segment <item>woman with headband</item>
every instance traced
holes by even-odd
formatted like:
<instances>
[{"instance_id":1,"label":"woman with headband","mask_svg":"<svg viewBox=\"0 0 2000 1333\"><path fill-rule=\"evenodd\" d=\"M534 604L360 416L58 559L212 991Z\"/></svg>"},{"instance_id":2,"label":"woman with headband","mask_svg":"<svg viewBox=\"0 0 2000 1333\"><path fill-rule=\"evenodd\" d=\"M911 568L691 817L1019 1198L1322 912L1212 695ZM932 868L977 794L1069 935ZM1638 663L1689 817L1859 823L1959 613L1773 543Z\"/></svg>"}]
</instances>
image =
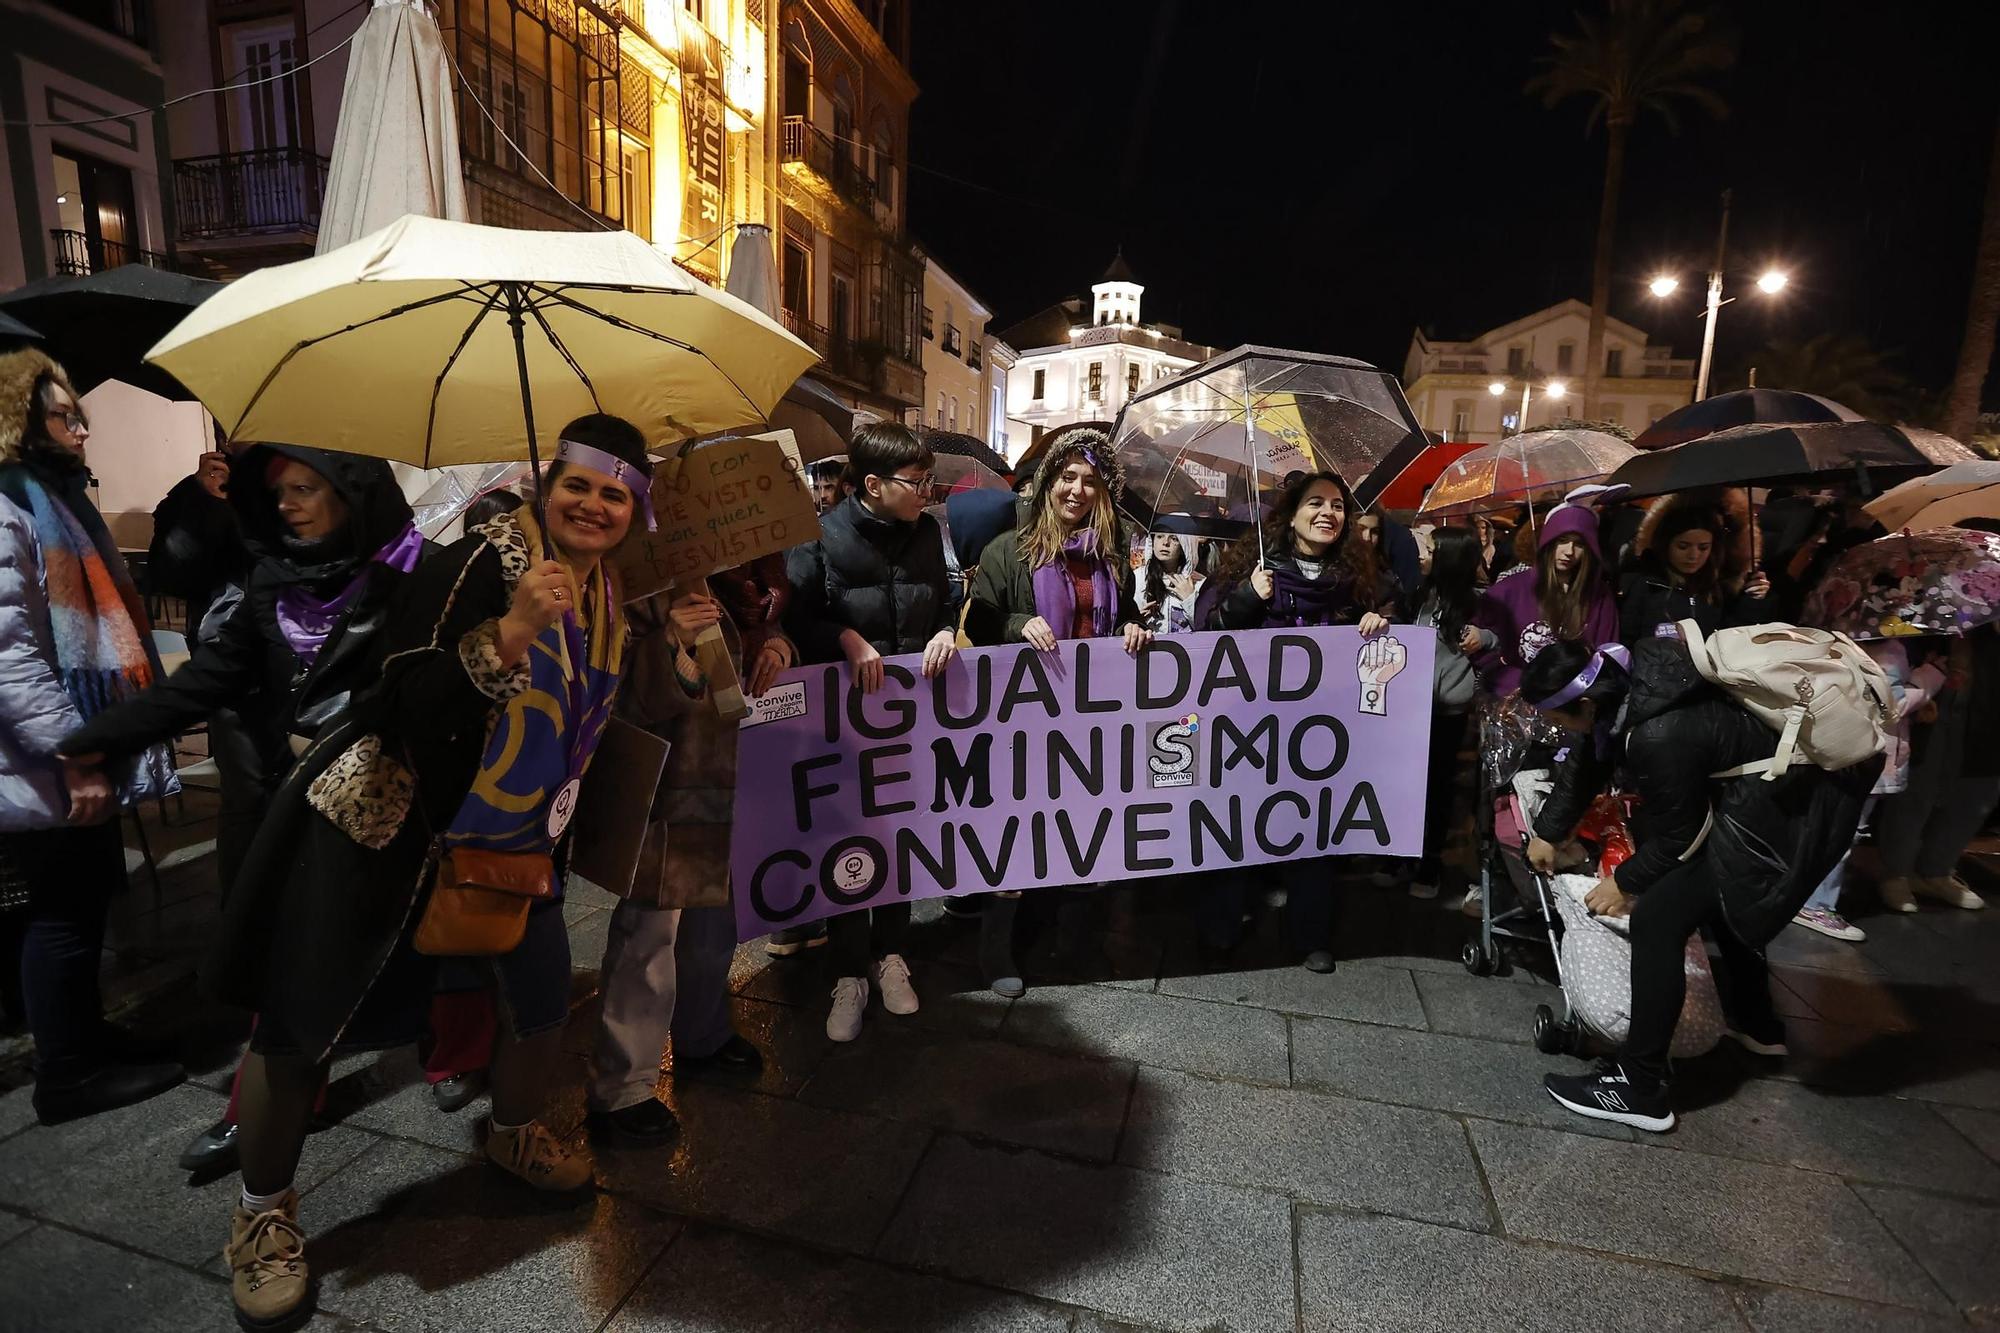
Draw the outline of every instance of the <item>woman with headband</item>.
<instances>
[{"instance_id":1,"label":"woman with headband","mask_svg":"<svg viewBox=\"0 0 2000 1333\"><path fill-rule=\"evenodd\" d=\"M438 957L468 957L491 974L501 1026L491 1061L492 1116L483 1151L491 1163L539 1190L573 1190L591 1183L592 1158L559 1140L539 1120L558 1065L569 1000L570 954L560 898L567 839L582 779L609 721L623 666L627 628L609 559L638 522L650 522L646 442L633 424L600 413L569 423L541 485L541 502L496 519L417 567L388 609L381 677L318 735L285 782L250 854L204 973L212 989L260 1013L242 1080L240 1151L243 1187L226 1246L239 1322L255 1328L289 1326L309 1309L311 1289L293 1182L316 1091L333 1052L405 1046L422 1033Z\"/></svg>"},{"instance_id":2,"label":"woman with headband","mask_svg":"<svg viewBox=\"0 0 2000 1333\"><path fill-rule=\"evenodd\" d=\"M1588 802L1591 787L1617 762L1639 804L1632 826L1636 851L1584 899L1592 913L1632 919L1631 1031L1615 1055L1582 1076L1547 1075L1544 1085L1555 1100L1578 1114L1661 1133L1674 1127L1667 1056L1685 996L1683 951L1693 933L1704 929L1720 948L1719 978L1733 1037L1759 1055L1784 1055L1784 1029L1772 1006L1763 950L1847 849L1881 760L1834 771L1796 762L1776 781L1734 771L1773 757L1779 735L1703 678L1679 639L1650 638L1627 651L1615 643L1594 649L1566 640L1547 645L1521 674L1521 697L1573 736L1568 763L1559 755L1557 777L1591 774L1565 797L1561 780L1549 801Z\"/></svg>"}]
</instances>

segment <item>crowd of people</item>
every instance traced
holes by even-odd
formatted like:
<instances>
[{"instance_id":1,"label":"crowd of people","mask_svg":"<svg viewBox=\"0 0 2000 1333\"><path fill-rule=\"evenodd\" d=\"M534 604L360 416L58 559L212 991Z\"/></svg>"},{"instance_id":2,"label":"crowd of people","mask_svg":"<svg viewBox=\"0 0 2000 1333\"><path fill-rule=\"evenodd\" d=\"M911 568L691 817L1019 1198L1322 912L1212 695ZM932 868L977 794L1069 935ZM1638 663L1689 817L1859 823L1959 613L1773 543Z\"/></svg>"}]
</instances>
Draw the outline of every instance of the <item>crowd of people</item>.
<instances>
[{"instance_id":1,"label":"crowd of people","mask_svg":"<svg viewBox=\"0 0 2000 1333\"><path fill-rule=\"evenodd\" d=\"M486 496L448 546L425 540L386 462L282 444L221 447L160 506L147 578L188 607L192 658L163 675L139 589L86 494L88 422L61 368L37 351L0 355L0 895L14 995L36 1042L34 1109L52 1123L131 1103L174 1085L181 1068L105 1023L97 979L108 905L125 878L117 813L172 789L174 738L203 725L223 781L217 857L225 894L202 976L209 990L257 1015L227 1114L189 1148L184 1165L242 1171L226 1252L244 1326L282 1328L310 1310L310 1279L293 1178L335 1052L419 1044L441 1110L492 1092L484 1152L496 1167L546 1191L588 1186L593 1160L543 1120L569 1010L570 944L561 913L578 791L614 716L670 742L632 878L611 915L587 1091L591 1139L628 1146L666 1143L677 1125L654 1091L662 1060L754 1073L762 1053L731 1026L727 977L738 942L727 870L736 781L734 727L713 704L719 688L759 695L793 665L844 662L863 693L882 687L885 659L904 657L935 677L965 648L1107 637L1139 655L1157 635L1287 627L1431 627L1438 642L1423 855L1384 873L1420 900L1439 896L1448 832L1480 814L1458 781L1479 719L1515 699L1574 736L1559 811L1621 776L1640 801L1635 854L1593 894L1593 909L1632 916L1634 1023L1614 1062L1549 1091L1579 1111L1668 1127L1666 1048L1680 1007L1682 945L1703 928L1720 948L1733 1023L1752 1050L1781 1050L1760 949L1788 921L1858 941L1838 909L1849 848L1868 802L1890 909L1982 905L1953 867L2000 794L1991 735L2000 684L1993 632L1875 646L1902 709L1880 765L1726 797L1713 774L1771 755L1772 734L1693 674L1680 631L1791 619L1831 554L1868 534L1836 497L1777 498L1757 525L1729 496L1683 496L1605 511L1576 502L1531 517L1511 536L1491 516L1420 530L1358 509L1347 479L1327 470L1285 477L1257 531L1232 543L1128 528L1118 504L1123 468L1104 430L1059 428L1017 490L938 495L931 449L897 424L863 426L839 471L812 470L822 529L812 543L625 605L609 560L648 515L652 463L636 426L603 414L573 420L526 496ZM897 904L769 937L780 959L823 947L832 978L827 1038L854 1041L872 1008L907 1016L921 1004L905 954L911 910ZM1264 884L1243 868L1203 876L1193 928L1206 957L1228 957L1258 904L1282 898L1281 934L1308 971L1334 970L1337 857L1288 860ZM1024 994L1015 892L950 901L978 923L978 961L995 993ZM1089 946L1101 885L1050 893L1060 942ZM1573 840L1553 814L1527 853L1546 870ZM1701 833L1712 802L1735 812L1729 836ZM719 630L727 662L696 648Z\"/></svg>"}]
</instances>

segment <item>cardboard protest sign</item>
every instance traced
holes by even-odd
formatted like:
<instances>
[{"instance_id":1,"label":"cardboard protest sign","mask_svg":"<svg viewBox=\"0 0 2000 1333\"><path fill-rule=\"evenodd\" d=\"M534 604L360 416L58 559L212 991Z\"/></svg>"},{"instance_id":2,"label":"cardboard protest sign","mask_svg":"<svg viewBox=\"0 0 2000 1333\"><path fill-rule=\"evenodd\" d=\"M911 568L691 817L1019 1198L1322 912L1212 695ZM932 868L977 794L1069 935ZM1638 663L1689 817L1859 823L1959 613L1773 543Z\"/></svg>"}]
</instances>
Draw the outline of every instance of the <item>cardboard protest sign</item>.
<instances>
[{"instance_id":1,"label":"cardboard protest sign","mask_svg":"<svg viewBox=\"0 0 2000 1333\"><path fill-rule=\"evenodd\" d=\"M964 652L935 680L922 680L917 656L887 659L883 688L864 698L843 663L791 671L756 704L740 731L731 877L742 939L881 902L1150 876L1337 853L1420 854L1435 644L1431 630L1400 628L1369 642L1351 627L1163 636L1133 659L1116 639L1068 641L1046 655L1022 645Z\"/></svg>"},{"instance_id":2,"label":"cardboard protest sign","mask_svg":"<svg viewBox=\"0 0 2000 1333\"><path fill-rule=\"evenodd\" d=\"M639 861L653 801L669 750L668 742L616 716L608 724L583 781L571 842L570 870L602 888L622 896L630 891Z\"/></svg>"},{"instance_id":3,"label":"cardboard protest sign","mask_svg":"<svg viewBox=\"0 0 2000 1333\"><path fill-rule=\"evenodd\" d=\"M811 495L802 479L797 450L788 430L700 443L657 464L652 491L657 531L636 531L619 554L619 576L625 599L635 600L816 538L820 528Z\"/></svg>"}]
</instances>

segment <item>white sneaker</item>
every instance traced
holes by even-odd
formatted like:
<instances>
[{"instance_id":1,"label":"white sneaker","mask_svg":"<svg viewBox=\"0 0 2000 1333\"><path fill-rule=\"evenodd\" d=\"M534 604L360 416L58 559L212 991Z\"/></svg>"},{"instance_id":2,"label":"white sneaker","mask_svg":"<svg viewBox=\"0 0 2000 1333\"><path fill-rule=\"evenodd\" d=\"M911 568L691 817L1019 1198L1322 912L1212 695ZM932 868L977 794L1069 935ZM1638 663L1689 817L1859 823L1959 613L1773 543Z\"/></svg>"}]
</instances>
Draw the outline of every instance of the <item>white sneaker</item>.
<instances>
[{"instance_id":1,"label":"white sneaker","mask_svg":"<svg viewBox=\"0 0 2000 1333\"><path fill-rule=\"evenodd\" d=\"M1434 883L1430 883L1419 880L1411 880L1407 887L1407 893L1412 899L1427 900L1436 899L1439 895L1439 887Z\"/></svg>"},{"instance_id":2,"label":"white sneaker","mask_svg":"<svg viewBox=\"0 0 2000 1333\"><path fill-rule=\"evenodd\" d=\"M869 983L861 977L844 977L837 980L832 991L833 1003L827 1019L826 1032L829 1039L836 1042L851 1042L860 1034L869 994Z\"/></svg>"},{"instance_id":3,"label":"white sneaker","mask_svg":"<svg viewBox=\"0 0 2000 1333\"><path fill-rule=\"evenodd\" d=\"M1954 907L1970 910L1979 910L1985 907L1985 900L1955 875L1934 877L1919 877L1912 882L1912 887L1917 895L1927 897Z\"/></svg>"},{"instance_id":4,"label":"white sneaker","mask_svg":"<svg viewBox=\"0 0 2000 1333\"><path fill-rule=\"evenodd\" d=\"M1918 909L1912 894L1913 879L1899 876L1885 879L1877 887L1883 906L1890 911L1901 913L1915 913Z\"/></svg>"},{"instance_id":5,"label":"white sneaker","mask_svg":"<svg viewBox=\"0 0 2000 1333\"><path fill-rule=\"evenodd\" d=\"M899 955L891 954L884 957L875 966L874 975L884 1009L891 1014L908 1015L919 1011L919 1000L911 984L910 971L904 959Z\"/></svg>"}]
</instances>

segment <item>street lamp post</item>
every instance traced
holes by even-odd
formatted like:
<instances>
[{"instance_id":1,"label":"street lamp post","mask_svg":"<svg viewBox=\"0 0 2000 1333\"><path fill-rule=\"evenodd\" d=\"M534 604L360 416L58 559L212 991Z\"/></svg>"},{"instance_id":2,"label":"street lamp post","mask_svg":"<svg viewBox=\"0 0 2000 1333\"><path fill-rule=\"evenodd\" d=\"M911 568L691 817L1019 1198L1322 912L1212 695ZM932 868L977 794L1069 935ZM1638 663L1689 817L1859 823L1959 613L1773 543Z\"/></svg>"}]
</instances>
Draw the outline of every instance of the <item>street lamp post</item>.
<instances>
[{"instance_id":1,"label":"street lamp post","mask_svg":"<svg viewBox=\"0 0 2000 1333\"><path fill-rule=\"evenodd\" d=\"M1713 351L1719 308L1735 298L1724 298L1722 293L1728 225L1733 191L1725 188L1721 197L1722 208L1715 258L1708 275L1703 341L1694 398L1698 402L1707 396L1713 359ZM1757 289L1768 295L1775 295L1786 286L1788 279L1784 272L1772 268L1756 280ZM1649 289L1656 298L1669 297L1679 286L1678 279L1668 273L1651 279Z\"/></svg>"}]
</instances>

